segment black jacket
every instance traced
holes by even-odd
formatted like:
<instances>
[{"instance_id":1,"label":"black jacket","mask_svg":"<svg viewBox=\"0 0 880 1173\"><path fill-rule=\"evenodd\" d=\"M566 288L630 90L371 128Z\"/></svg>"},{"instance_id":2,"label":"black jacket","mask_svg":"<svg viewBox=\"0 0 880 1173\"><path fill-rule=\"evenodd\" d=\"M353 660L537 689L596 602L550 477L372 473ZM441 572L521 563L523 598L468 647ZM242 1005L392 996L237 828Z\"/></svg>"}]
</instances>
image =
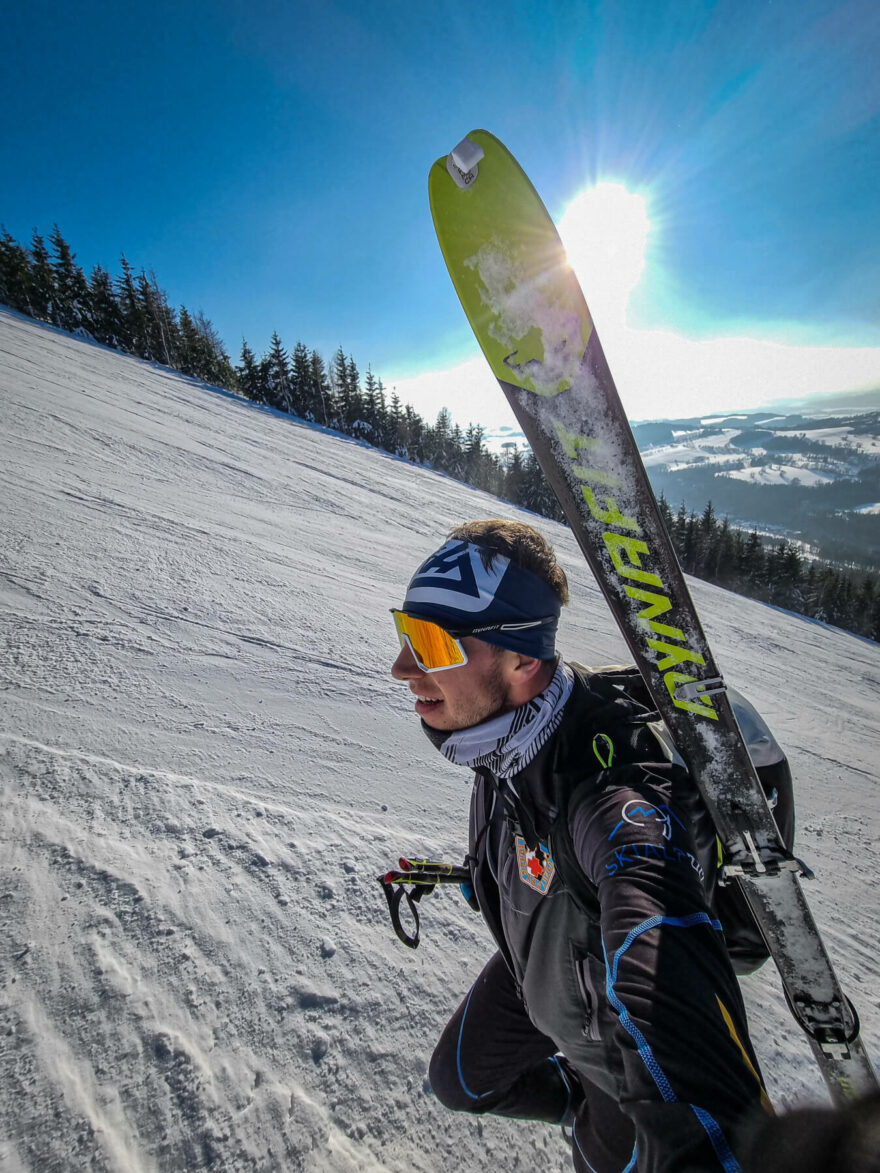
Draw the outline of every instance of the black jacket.
<instances>
[{"instance_id":1,"label":"black jacket","mask_svg":"<svg viewBox=\"0 0 880 1173\"><path fill-rule=\"evenodd\" d=\"M615 1098L635 1125L639 1171L736 1169L731 1153L737 1123L765 1098L739 992L714 907L715 835L711 820L685 770L663 759L654 735L637 719L641 708L622 695L613 702L591 690L588 675L576 668L575 684L559 728L527 767L506 782L478 770L471 804L470 855L474 891L482 913L519 986L531 1020L587 1078ZM553 861L556 849L569 851L582 872L596 896L591 913L583 895L567 888ZM609 746L604 733L615 742L607 769Z\"/></svg>"}]
</instances>

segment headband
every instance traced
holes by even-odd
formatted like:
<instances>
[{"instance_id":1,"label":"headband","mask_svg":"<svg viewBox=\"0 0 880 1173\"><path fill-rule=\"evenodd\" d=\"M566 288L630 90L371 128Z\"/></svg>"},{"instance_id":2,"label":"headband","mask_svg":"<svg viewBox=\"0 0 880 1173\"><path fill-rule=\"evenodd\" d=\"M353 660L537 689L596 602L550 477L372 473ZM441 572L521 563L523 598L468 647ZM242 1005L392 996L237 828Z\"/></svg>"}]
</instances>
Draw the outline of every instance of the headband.
<instances>
[{"instance_id":1,"label":"headband","mask_svg":"<svg viewBox=\"0 0 880 1173\"><path fill-rule=\"evenodd\" d=\"M402 610L414 617L431 621L448 630L472 634L490 644L539 659L551 659L555 654L555 637L562 605L559 597L541 578L501 555L459 538L448 541L419 567L408 586ZM484 625L524 623L552 616L551 622L518 631L480 631ZM487 570L483 558L491 561Z\"/></svg>"}]
</instances>

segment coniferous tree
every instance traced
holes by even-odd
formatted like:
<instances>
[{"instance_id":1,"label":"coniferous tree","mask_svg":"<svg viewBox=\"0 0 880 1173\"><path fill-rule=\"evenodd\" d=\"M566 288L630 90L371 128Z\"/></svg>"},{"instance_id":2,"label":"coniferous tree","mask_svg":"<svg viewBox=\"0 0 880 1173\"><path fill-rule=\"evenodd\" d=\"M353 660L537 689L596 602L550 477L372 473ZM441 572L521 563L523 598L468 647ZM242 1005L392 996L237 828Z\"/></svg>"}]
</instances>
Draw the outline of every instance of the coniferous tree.
<instances>
[{"instance_id":1,"label":"coniferous tree","mask_svg":"<svg viewBox=\"0 0 880 1173\"><path fill-rule=\"evenodd\" d=\"M316 418L310 392L310 376L308 352L305 346L301 341L297 341L291 356L290 366L292 409L294 413L302 418L312 420Z\"/></svg>"},{"instance_id":2,"label":"coniferous tree","mask_svg":"<svg viewBox=\"0 0 880 1173\"><path fill-rule=\"evenodd\" d=\"M133 272L124 254L121 255L121 272L116 282L116 298L119 309L120 333L120 347L129 353L138 355L142 354L143 325L141 319L141 312ZM183 350L181 357L182 362L188 362L188 345L186 339L182 339ZM183 373L192 374L185 366L181 366ZM181 331L183 331L183 309L181 309ZM187 323L192 326L192 321L187 313Z\"/></svg>"},{"instance_id":3,"label":"coniferous tree","mask_svg":"<svg viewBox=\"0 0 880 1173\"><path fill-rule=\"evenodd\" d=\"M816 616L818 604L818 574L815 562L810 559L803 577L802 591L804 602L804 614L811 616Z\"/></svg>"},{"instance_id":4,"label":"coniferous tree","mask_svg":"<svg viewBox=\"0 0 880 1173\"><path fill-rule=\"evenodd\" d=\"M204 343L195 321L185 306L181 306L178 313L178 319L180 339L178 368L183 374L193 377L201 377L201 372L206 360L204 352Z\"/></svg>"},{"instance_id":5,"label":"coniferous tree","mask_svg":"<svg viewBox=\"0 0 880 1173\"><path fill-rule=\"evenodd\" d=\"M312 350L309 359L310 376L309 381L309 391L310 401L313 406L316 421L327 427L333 426L336 410L332 391L324 362L317 350Z\"/></svg>"},{"instance_id":6,"label":"coniferous tree","mask_svg":"<svg viewBox=\"0 0 880 1173\"><path fill-rule=\"evenodd\" d=\"M194 376L198 360L199 340L194 320L185 305L181 305L178 310L177 316L179 337L177 367L185 375Z\"/></svg>"},{"instance_id":7,"label":"coniferous tree","mask_svg":"<svg viewBox=\"0 0 880 1173\"><path fill-rule=\"evenodd\" d=\"M120 310L114 291L110 273L99 265L95 265L89 280L89 304L90 330L95 340L110 347L121 348L123 332Z\"/></svg>"},{"instance_id":8,"label":"coniferous tree","mask_svg":"<svg viewBox=\"0 0 880 1173\"><path fill-rule=\"evenodd\" d=\"M521 463L521 474L516 503L531 511L555 519L556 513L553 507L554 498L538 461L531 449L527 449L521 456L517 451L517 456Z\"/></svg>"},{"instance_id":9,"label":"coniferous tree","mask_svg":"<svg viewBox=\"0 0 880 1173\"><path fill-rule=\"evenodd\" d=\"M506 499L514 504L522 504L527 482L526 474L522 455L518 447L514 447L507 462L505 474L503 494Z\"/></svg>"},{"instance_id":10,"label":"coniferous tree","mask_svg":"<svg viewBox=\"0 0 880 1173\"><path fill-rule=\"evenodd\" d=\"M443 407L438 413L434 426L425 430L425 458L430 465L442 471L447 471L449 461L451 438L451 415L447 408Z\"/></svg>"},{"instance_id":11,"label":"coniferous tree","mask_svg":"<svg viewBox=\"0 0 880 1173\"><path fill-rule=\"evenodd\" d=\"M398 452L411 462L416 463L423 463L425 459L425 450L424 446L425 434L425 425L422 419L410 404L405 404L401 426L401 443Z\"/></svg>"},{"instance_id":12,"label":"coniferous tree","mask_svg":"<svg viewBox=\"0 0 880 1173\"><path fill-rule=\"evenodd\" d=\"M471 423L467 428L464 439L463 472L463 478L469 483L477 487L482 487L481 482L483 474L483 460L484 452L483 443L485 432L482 426Z\"/></svg>"},{"instance_id":13,"label":"coniferous tree","mask_svg":"<svg viewBox=\"0 0 880 1173\"><path fill-rule=\"evenodd\" d=\"M53 315L53 323L64 330L73 331L87 323L88 286L81 268L75 264L75 257L56 224L53 228L50 240L54 254L53 269L54 273L55 295Z\"/></svg>"},{"instance_id":14,"label":"coniferous tree","mask_svg":"<svg viewBox=\"0 0 880 1173\"><path fill-rule=\"evenodd\" d=\"M457 423L453 425L449 440L450 455L447 470L452 476L459 480L463 479L464 457L463 432Z\"/></svg>"},{"instance_id":15,"label":"coniferous tree","mask_svg":"<svg viewBox=\"0 0 880 1173\"><path fill-rule=\"evenodd\" d=\"M335 354L329 373L329 379L333 394L335 410L332 426L344 431L348 429L352 416L352 409L347 363L344 352L340 345Z\"/></svg>"},{"instance_id":16,"label":"coniferous tree","mask_svg":"<svg viewBox=\"0 0 880 1173\"><path fill-rule=\"evenodd\" d=\"M31 266L28 252L4 228L0 237L0 302L19 312L33 316L33 305L31 293Z\"/></svg>"},{"instance_id":17,"label":"coniferous tree","mask_svg":"<svg viewBox=\"0 0 880 1173\"><path fill-rule=\"evenodd\" d=\"M195 324L201 345L201 365L197 375L203 380L213 385L234 390L236 383L235 371L218 333L213 324L201 310L195 317Z\"/></svg>"},{"instance_id":18,"label":"coniferous tree","mask_svg":"<svg viewBox=\"0 0 880 1173\"><path fill-rule=\"evenodd\" d=\"M268 397L267 401L270 406L282 411L289 412L291 407L291 400L292 390L289 357L276 330L271 337L269 351L266 357L267 361Z\"/></svg>"},{"instance_id":19,"label":"coniferous tree","mask_svg":"<svg viewBox=\"0 0 880 1173\"><path fill-rule=\"evenodd\" d=\"M243 338L240 363L237 369L238 385L243 395L254 402L261 403L265 402L262 381L258 362L254 353Z\"/></svg>"},{"instance_id":20,"label":"coniferous tree","mask_svg":"<svg viewBox=\"0 0 880 1173\"><path fill-rule=\"evenodd\" d=\"M35 229L33 233L31 246L30 289L31 311L34 317L47 322L53 321L57 291L55 275L49 253L43 238Z\"/></svg>"},{"instance_id":21,"label":"coniferous tree","mask_svg":"<svg viewBox=\"0 0 880 1173\"><path fill-rule=\"evenodd\" d=\"M673 540L674 532L674 517L668 502L661 491L658 501L658 508L668 536Z\"/></svg>"},{"instance_id":22,"label":"coniferous tree","mask_svg":"<svg viewBox=\"0 0 880 1173\"><path fill-rule=\"evenodd\" d=\"M385 389L381 378L376 377L376 382L375 397L376 401L375 442L381 446L387 430L387 424L388 408Z\"/></svg>"},{"instance_id":23,"label":"coniferous tree","mask_svg":"<svg viewBox=\"0 0 880 1173\"><path fill-rule=\"evenodd\" d=\"M391 393L385 431L384 446L386 450L397 455L401 455L403 411L400 399L395 388Z\"/></svg>"},{"instance_id":24,"label":"coniferous tree","mask_svg":"<svg viewBox=\"0 0 880 1173\"><path fill-rule=\"evenodd\" d=\"M683 500L680 505L673 524L673 539L680 556L684 547L687 526L687 510Z\"/></svg>"},{"instance_id":25,"label":"coniferous tree","mask_svg":"<svg viewBox=\"0 0 880 1173\"><path fill-rule=\"evenodd\" d=\"M859 633L871 637L871 624L876 602L876 594L875 585L872 579L866 576L855 592L854 602L856 629Z\"/></svg>"},{"instance_id":26,"label":"coniferous tree","mask_svg":"<svg viewBox=\"0 0 880 1173\"><path fill-rule=\"evenodd\" d=\"M365 426L363 433L364 438L374 443L380 432L379 387L370 365L368 365L365 377L362 400L361 413Z\"/></svg>"},{"instance_id":27,"label":"coniferous tree","mask_svg":"<svg viewBox=\"0 0 880 1173\"><path fill-rule=\"evenodd\" d=\"M853 630L857 622L856 607L856 592L852 577L848 574L840 574L840 589L837 602L836 616L834 620L835 624L849 630Z\"/></svg>"},{"instance_id":28,"label":"coniferous tree","mask_svg":"<svg viewBox=\"0 0 880 1173\"><path fill-rule=\"evenodd\" d=\"M868 619L867 627L865 634L871 639L880 643L880 590L875 590L875 598L873 606Z\"/></svg>"},{"instance_id":29,"label":"coniferous tree","mask_svg":"<svg viewBox=\"0 0 880 1173\"><path fill-rule=\"evenodd\" d=\"M803 607L802 572L803 574L802 560L797 547L793 542L784 542L780 562L779 571L783 587L783 605L793 610L801 611Z\"/></svg>"},{"instance_id":30,"label":"coniferous tree","mask_svg":"<svg viewBox=\"0 0 880 1173\"><path fill-rule=\"evenodd\" d=\"M693 573L700 575L707 575L712 558L716 526L715 510L710 500L705 507L694 536L693 565Z\"/></svg>"},{"instance_id":31,"label":"coniferous tree","mask_svg":"<svg viewBox=\"0 0 880 1173\"><path fill-rule=\"evenodd\" d=\"M682 566L686 573L692 574L696 573L696 569L698 549L698 526L695 513L691 511L687 517L682 538L681 553Z\"/></svg>"},{"instance_id":32,"label":"coniferous tree","mask_svg":"<svg viewBox=\"0 0 880 1173\"><path fill-rule=\"evenodd\" d=\"M712 558L711 569L711 580L721 585L728 587L732 585L736 571L736 558L735 545L728 519L726 516L717 532Z\"/></svg>"},{"instance_id":33,"label":"coniferous tree","mask_svg":"<svg viewBox=\"0 0 880 1173\"><path fill-rule=\"evenodd\" d=\"M348 412L349 416L347 423L343 429L349 434L364 438L367 430L363 412L363 405L358 368L353 358L349 356L346 361L345 378L349 400Z\"/></svg>"},{"instance_id":34,"label":"coniferous tree","mask_svg":"<svg viewBox=\"0 0 880 1173\"><path fill-rule=\"evenodd\" d=\"M180 343L179 328L174 309L169 304L166 293L159 285L155 272L151 270L146 282L148 288L151 311L153 315L152 334L157 349L160 355L160 361L169 366L176 366Z\"/></svg>"},{"instance_id":35,"label":"coniferous tree","mask_svg":"<svg viewBox=\"0 0 880 1173\"><path fill-rule=\"evenodd\" d=\"M744 558L742 570L741 588L754 597L760 598L764 580L765 562L763 545L756 529L753 529L747 538L744 549Z\"/></svg>"},{"instance_id":36,"label":"coniferous tree","mask_svg":"<svg viewBox=\"0 0 880 1173\"><path fill-rule=\"evenodd\" d=\"M141 357L149 361L153 361L170 365L170 359L162 332L160 310L155 293L145 273L142 269L135 281L136 294L139 306L139 314L142 325L142 342Z\"/></svg>"}]
</instances>

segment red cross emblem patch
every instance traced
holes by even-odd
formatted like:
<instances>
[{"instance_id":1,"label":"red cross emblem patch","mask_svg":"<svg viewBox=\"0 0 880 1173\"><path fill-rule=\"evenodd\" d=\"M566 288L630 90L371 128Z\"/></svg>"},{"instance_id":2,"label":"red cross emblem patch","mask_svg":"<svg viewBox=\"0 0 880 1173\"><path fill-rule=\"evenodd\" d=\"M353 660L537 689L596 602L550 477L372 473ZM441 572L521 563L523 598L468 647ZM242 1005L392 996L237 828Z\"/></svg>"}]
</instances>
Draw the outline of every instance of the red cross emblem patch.
<instances>
[{"instance_id":1,"label":"red cross emblem patch","mask_svg":"<svg viewBox=\"0 0 880 1173\"><path fill-rule=\"evenodd\" d=\"M519 874L521 881L542 895L546 893L549 888L555 873L555 864L545 844L540 844L534 850L529 847L521 835L516 835L515 840Z\"/></svg>"}]
</instances>

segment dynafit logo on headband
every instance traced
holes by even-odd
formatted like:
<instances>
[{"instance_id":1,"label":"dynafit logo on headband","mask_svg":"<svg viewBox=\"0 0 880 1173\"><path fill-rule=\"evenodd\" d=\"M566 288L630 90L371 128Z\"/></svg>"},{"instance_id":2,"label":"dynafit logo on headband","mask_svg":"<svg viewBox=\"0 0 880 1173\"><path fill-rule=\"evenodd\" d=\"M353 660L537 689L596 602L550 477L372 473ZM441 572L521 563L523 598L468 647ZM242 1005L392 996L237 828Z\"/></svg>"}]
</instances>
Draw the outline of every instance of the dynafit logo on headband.
<instances>
[{"instance_id":1,"label":"dynafit logo on headband","mask_svg":"<svg viewBox=\"0 0 880 1173\"><path fill-rule=\"evenodd\" d=\"M484 567L479 548L473 544L458 540L448 542L421 566L410 583L403 608L420 605L443 607L472 614L484 611L492 605L499 585L510 563L506 557L496 554L490 571Z\"/></svg>"}]
</instances>

